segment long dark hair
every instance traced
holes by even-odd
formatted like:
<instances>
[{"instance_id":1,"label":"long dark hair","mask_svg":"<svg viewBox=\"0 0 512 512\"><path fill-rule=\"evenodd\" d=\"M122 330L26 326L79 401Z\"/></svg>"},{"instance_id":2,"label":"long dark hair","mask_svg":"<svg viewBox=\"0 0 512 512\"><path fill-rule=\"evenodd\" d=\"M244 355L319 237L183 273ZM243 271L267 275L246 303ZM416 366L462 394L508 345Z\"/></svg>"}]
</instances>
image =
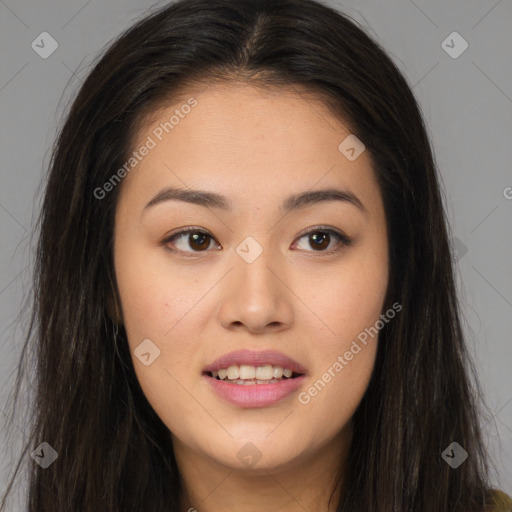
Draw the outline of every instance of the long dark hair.
<instances>
[{"instance_id":1,"label":"long dark hair","mask_svg":"<svg viewBox=\"0 0 512 512\"><path fill-rule=\"evenodd\" d=\"M312 0L181 0L150 14L122 34L98 60L74 99L53 149L40 218L31 323L17 374L15 402L27 366L36 372L34 403L23 457L45 441L58 452L58 460L45 470L30 460L28 511L178 511L181 483L168 430L147 401L136 379L123 326L115 327L106 307L116 292L112 254L113 223L119 186L100 200L94 194L127 160L136 128L144 117L191 85L239 81L263 87L294 88L314 94L363 141L372 159L384 202L389 235L390 277L384 311L397 301L404 310L380 331L377 358L370 384L354 416L354 435L348 458L348 472L340 502L335 505L338 512L404 512L481 511L490 500L489 465L479 425L479 385L464 340L454 280L454 264L435 161L420 110L408 84L387 54L354 20ZM442 459L442 451L455 441L469 453L468 459L455 470Z\"/></svg>"}]
</instances>

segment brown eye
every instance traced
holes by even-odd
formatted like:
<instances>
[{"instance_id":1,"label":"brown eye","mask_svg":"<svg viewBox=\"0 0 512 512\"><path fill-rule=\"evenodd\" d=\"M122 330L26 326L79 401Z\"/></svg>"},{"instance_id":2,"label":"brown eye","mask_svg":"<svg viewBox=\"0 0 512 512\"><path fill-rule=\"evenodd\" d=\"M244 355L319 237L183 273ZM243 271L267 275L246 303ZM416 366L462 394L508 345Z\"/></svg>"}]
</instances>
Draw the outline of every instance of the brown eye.
<instances>
[{"instance_id":1,"label":"brown eye","mask_svg":"<svg viewBox=\"0 0 512 512\"><path fill-rule=\"evenodd\" d=\"M328 253L334 252L346 246L350 245L352 239L332 229L326 229L316 228L302 235L299 241L307 237L307 241L305 245L309 245L314 251ZM330 249L326 250L330 245L333 240L333 238L337 240L338 244L330 247ZM303 247L298 248L308 250L307 248Z\"/></svg>"},{"instance_id":2,"label":"brown eye","mask_svg":"<svg viewBox=\"0 0 512 512\"><path fill-rule=\"evenodd\" d=\"M211 242L215 240L209 233L197 228L188 228L177 233L165 239L161 244L167 247L170 251L178 253L184 253L187 255L194 255L194 253L207 252L211 245ZM299 238L299 242L307 237L307 245L314 250L312 251L306 247L297 247L300 249L304 249L309 252L318 252L328 254L338 251L351 244L352 239L341 233L330 228L319 228L317 227L304 234ZM337 244L332 244L333 240L337 240Z\"/></svg>"},{"instance_id":3,"label":"brown eye","mask_svg":"<svg viewBox=\"0 0 512 512\"><path fill-rule=\"evenodd\" d=\"M309 235L309 242L315 250L320 250L324 249L328 247L330 242L330 234L325 232L314 233Z\"/></svg>"},{"instance_id":4,"label":"brown eye","mask_svg":"<svg viewBox=\"0 0 512 512\"><path fill-rule=\"evenodd\" d=\"M210 246L213 239L210 234L204 231L192 228L191 229L183 230L173 235L162 242L162 244L167 246L172 245L169 249L176 252L183 252L187 253L200 252L205 252Z\"/></svg>"},{"instance_id":5,"label":"brown eye","mask_svg":"<svg viewBox=\"0 0 512 512\"><path fill-rule=\"evenodd\" d=\"M191 248L201 250L206 249L209 247L211 239L208 234L200 233L189 233L190 238L189 239L189 245Z\"/></svg>"}]
</instances>

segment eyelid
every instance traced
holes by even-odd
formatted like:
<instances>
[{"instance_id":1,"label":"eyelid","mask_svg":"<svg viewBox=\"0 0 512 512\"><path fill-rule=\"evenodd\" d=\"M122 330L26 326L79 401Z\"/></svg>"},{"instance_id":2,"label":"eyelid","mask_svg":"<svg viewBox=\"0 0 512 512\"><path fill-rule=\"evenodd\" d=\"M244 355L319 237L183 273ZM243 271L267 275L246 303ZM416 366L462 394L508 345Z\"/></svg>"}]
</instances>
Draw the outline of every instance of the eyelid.
<instances>
[{"instance_id":1,"label":"eyelid","mask_svg":"<svg viewBox=\"0 0 512 512\"><path fill-rule=\"evenodd\" d=\"M315 251L305 251L308 253L316 253L320 255L328 255L339 251L343 248L351 245L354 239L346 235L339 229L330 226L316 225L318 226L313 226L298 234L292 245L294 245L302 238L310 234L319 232L326 233L333 235L338 238L339 242L335 248L329 250ZM209 250L201 251L184 251L167 247L167 244L175 239L188 234L189 233L198 233L206 235L218 243L213 235L209 231L199 227L191 226L182 229L164 238L159 245L165 246L169 251L186 256L195 257L199 256L203 253L209 252Z\"/></svg>"},{"instance_id":2,"label":"eyelid","mask_svg":"<svg viewBox=\"0 0 512 512\"><path fill-rule=\"evenodd\" d=\"M339 237L348 241L352 240L340 230L336 228L326 225L317 225L306 229L302 232L297 235L297 240L309 234L317 232L325 232L337 235Z\"/></svg>"},{"instance_id":3,"label":"eyelid","mask_svg":"<svg viewBox=\"0 0 512 512\"><path fill-rule=\"evenodd\" d=\"M171 252L183 255L187 257L195 257L200 256L202 252L210 252L208 251L184 251L176 249L171 248L167 246L172 240L188 234L189 233L198 233L206 235L210 237L211 239L216 241L215 237L209 232L201 227L192 226L180 229L176 232L166 237L161 241L159 245L161 245Z\"/></svg>"}]
</instances>

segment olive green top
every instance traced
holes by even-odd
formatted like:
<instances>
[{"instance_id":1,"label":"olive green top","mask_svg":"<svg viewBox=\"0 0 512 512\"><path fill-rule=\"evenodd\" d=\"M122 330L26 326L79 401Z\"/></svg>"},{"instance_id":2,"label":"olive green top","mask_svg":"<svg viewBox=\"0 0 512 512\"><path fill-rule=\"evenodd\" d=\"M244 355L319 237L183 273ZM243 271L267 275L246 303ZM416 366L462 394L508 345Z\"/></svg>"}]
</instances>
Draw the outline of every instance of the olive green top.
<instances>
[{"instance_id":1,"label":"olive green top","mask_svg":"<svg viewBox=\"0 0 512 512\"><path fill-rule=\"evenodd\" d=\"M494 490L494 502L490 512L512 512L512 499L508 495L503 492L498 490Z\"/></svg>"}]
</instances>

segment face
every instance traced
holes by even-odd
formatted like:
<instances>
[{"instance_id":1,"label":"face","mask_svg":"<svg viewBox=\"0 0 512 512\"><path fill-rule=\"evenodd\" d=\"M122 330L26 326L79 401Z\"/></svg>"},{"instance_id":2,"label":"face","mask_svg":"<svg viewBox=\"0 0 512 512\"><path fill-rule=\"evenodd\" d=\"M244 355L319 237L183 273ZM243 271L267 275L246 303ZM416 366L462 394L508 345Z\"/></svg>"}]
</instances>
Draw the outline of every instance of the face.
<instances>
[{"instance_id":1,"label":"face","mask_svg":"<svg viewBox=\"0 0 512 512\"><path fill-rule=\"evenodd\" d=\"M280 468L303 462L348 433L350 421L368 385L375 361L378 335L368 336L368 329L379 323L388 281L388 242L383 204L368 151L359 154L351 139L340 145L351 133L343 123L332 118L321 103L296 92L270 92L243 85L213 85L153 114L150 122L137 135L133 150L138 152L137 163L122 181L115 221L114 262L122 313L137 378L150 404L171 432L173 442L194 455L233 468L249 470L250 460L257 460L258 468ZM230 366L226 378L269 380L288 367L294 371L292 377L281 376L277 382L239 384L212 377ZM293 201L288 198L326 189L340 192L316 196L317 201ZM169 188L190 192L199 190L216 196L179 196ZM243 365L243 376L236 372Z\"/></svg>"}]
</instances>

